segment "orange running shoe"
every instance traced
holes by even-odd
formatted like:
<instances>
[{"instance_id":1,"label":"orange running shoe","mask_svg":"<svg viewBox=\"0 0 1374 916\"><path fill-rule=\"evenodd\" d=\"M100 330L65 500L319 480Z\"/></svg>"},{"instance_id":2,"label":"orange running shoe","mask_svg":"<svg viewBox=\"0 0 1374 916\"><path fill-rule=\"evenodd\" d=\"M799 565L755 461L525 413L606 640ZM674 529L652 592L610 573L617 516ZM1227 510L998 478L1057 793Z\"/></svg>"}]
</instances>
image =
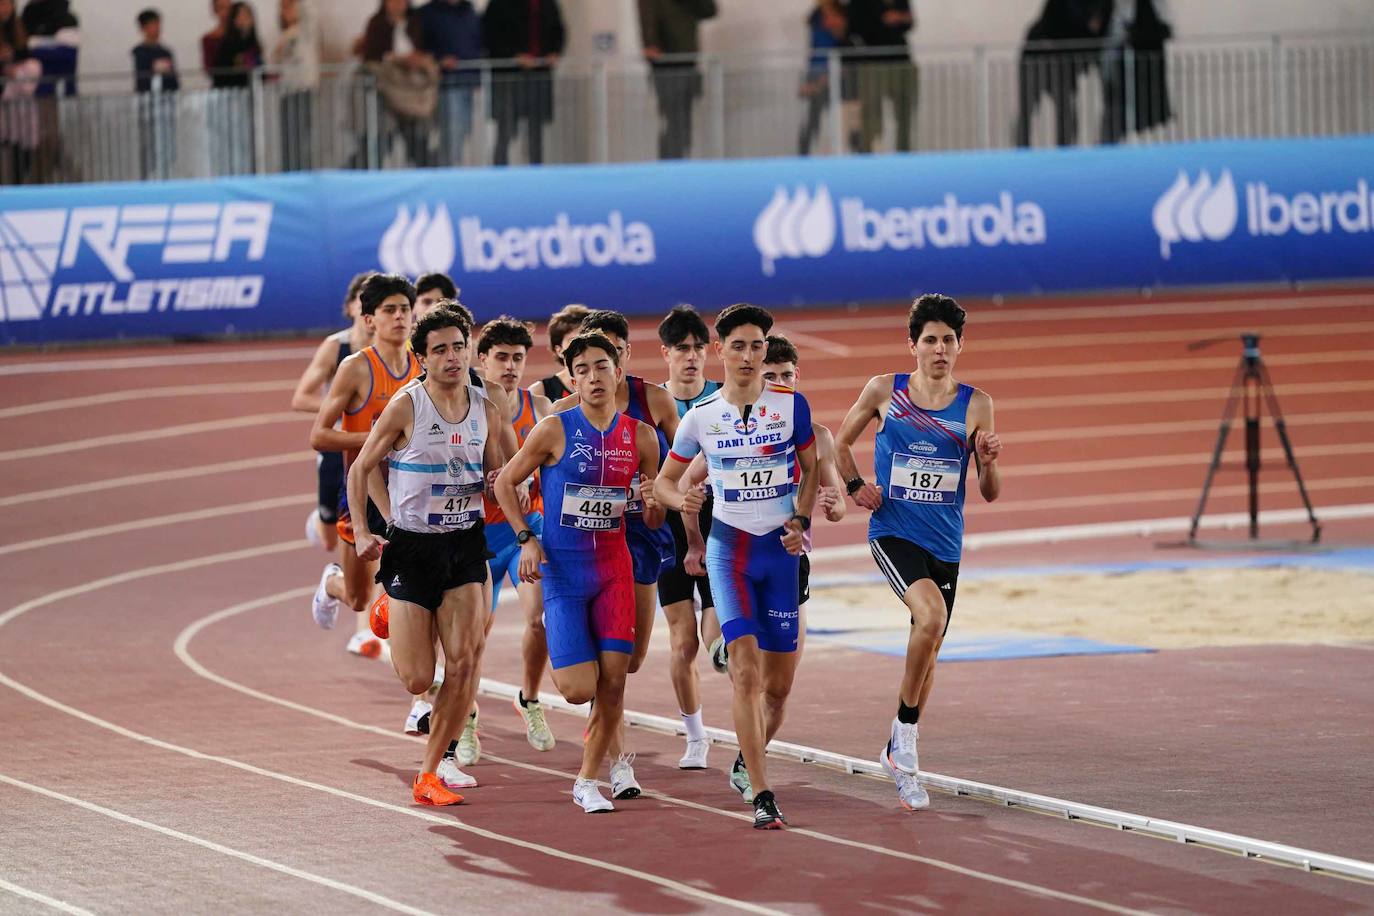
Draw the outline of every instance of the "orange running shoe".
<instances>
[{"instance_id":1,"label":"orange running shoe","mask_svg":"<svg viewBox=\"0 0 1374 916\"><path fill-rule=\"evenodd\" d=\"M383 590L371 605L369 613L369 622L372 632L380 639L387 639L389 635L389 605L388 596Z\"/></svg>"},{"instance_id":2,"label":"orange running shoe","mask_svg":"<svg viewBox=\"0 0 1374 916\"><path fill-rule=\"evenodd\" d=\"M413 784L413 797L415 802L422 805L445 806L463 803L463 796L449 790L434 772L417 774Z\"/></svg>"}]
</instances>

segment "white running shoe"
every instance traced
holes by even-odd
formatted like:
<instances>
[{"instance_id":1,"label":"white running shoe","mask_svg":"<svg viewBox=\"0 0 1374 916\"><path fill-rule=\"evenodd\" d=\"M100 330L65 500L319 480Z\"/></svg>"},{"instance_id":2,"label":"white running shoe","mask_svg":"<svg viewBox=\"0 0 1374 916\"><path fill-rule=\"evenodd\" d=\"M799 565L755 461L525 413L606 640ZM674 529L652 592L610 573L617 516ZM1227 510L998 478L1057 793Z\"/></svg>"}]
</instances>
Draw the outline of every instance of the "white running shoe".
<instances>
[{"instance_id":1,"label":"white running shoe","mask_svg":"<svg viewBox=\"0 0 1374 916\"><path fill-rule=\"evenodd\" d=\"M711 642L708 650L713 668L717 673L728 674L728 652L727 645L722 635Z\"/></svg>"},{"instance_id":2,"label":"white running shoe","mask_svg":"<svg viewBox=\"0 0 1374 916\"><path fill-rule=\"evenodd\" d=\"M382 655L384 642L369 631L360 631L353 634L346 646L347 652L366 658L377 658Z\"/></svg>"},{"instance_id":3,"label":"white running shoe","mask_svg":"<svg viewBox=\"0 0 1374 916\"><path fill-rule=\"evenodd\" d=\"M746 804L752 804L754 800L754 794L750 777L746 767L741 753L733 764L729 776L729 784L735 791L739 792Z\"/></svg>"},{"instance_id":4,"label":"white running shoe","mask_svg":"<svg viewBox=\"0 0 1374 916\"><path fill-rule=\"evenodd\" d=\"M339 611L339 600L329 595L326 589L326 584L330 577L336 574L342 575L342 568L337 564L331 562L324 567L318 586L312 601L312 614L317 625L324 629L332 629L335 625Z\"/></svg>"},{"instance_id":5,"label":"white running shoe","mask_svg":"<svg viewBox=\"0 0 1374 916\"><path fill-rule=\"evenodd\" d=\"M474 710L470 715L459 738L456 753L457 762L461 766L472 766L480 760L481 752L481 743L478 733L480 722L478 710L474 703Z\"/></svg>"},{"instance_id":6,"label":"white running shoe","mask_svg":"<svg viewBox=\"0 0 1374 916\"><path fill-rule=\"evenodd\" d=\"M436 774L446 787L452 790L466 789L475 787L479 784L476 778L463 772L453 758L445 756L441 760L436 770Z\"/></svg>"},{"instance_id":7,"label":"white running shoe","mask_svg":"<svg viewBox=\"0 0 1374 916\"><path fill-rule=\"evenodd\" d=\"M528 742L536 751L551 751L555 746L555 739L547 723L542 704L537 700L527 700L525 706L521 705L519 697L513 700L513 704L517 712L525 722Z\"/></svg>"},{"instance_id":8,"label":"white running shoe","mask_svg":"<svg viewBox=\"0 0 1374 916\"><path fill-rule=\"evenodd\" d=\"M311 511L306 520L305 527L305 536L307 541L313 546L324 549L324 544L319 529L320 521L318 508Z\"/></svg>"},{"instance_id":9,"label":"white running shoe","mask_svg":"<svg viewBox=\"0 0 1374 916\"><path fill-rule=\"evenodd\" d=\"M611 785L613 797L618 800L638 798L642 793L642 789L636 779L632 766L635 755L631 753L620 755L610 768Z\"/></svg>"},{"instance_id":10,"label":"white running shoe","mask_svg":"<svg viewBox=\"0 0 1374 916\"><path fill-rule=\"evenodd\" d=\"M685 752L678 764L680 769L689 770L702 770L707 768L707 757L710 745L709 739L704 738L695 740L688 738Z\"/></svg>"},{"instance_id":11,"label":"white running shoe","mask_svg":"<svg viewBox=\"0 0 1374 916\"><path fill-rule=\"evenodd\" d=\"M614 805L601 794L596 780L577 778L574 783L572 794L573 801L582 807L585 813L594 814L614 811Z\"/></svg>"},{"instance_id":12,"label":"white running shoe","mask_svg":"<svg viewBox=\"0 0 1374 916\"><path fill-rule=\"evenodd\" d=\"M416 699L413 703L405 722L404 731L406 735L419 735L428 733L428 727L421 729L421 719L432 714L432 704L426 701Z\"/></svg>"},{"instance_id":13,"label":"white running shoe","mask_svg":"<svg viewBox=\"0 0 1374 916\"><path fill-rule=\"evenodd\" d=\"M917 723L905 724L894 718L888 744L885 753L892 767L913 776L919 771L917 750L918 728Z\"/></svg>"},{"instance_id":14,"label":"white running shoe","mask_svg":"<svg viewBox=\"0 0 1374 916\"><path fill-rule=\"evenodd\" d=\"M908 774L894 767L890 759L889 748L886 744L879 755L879 761L895 782L900 803L907 811L916 811L928 807L930 802L929 795L915 774Z\"/></svg>"}]
</instances>

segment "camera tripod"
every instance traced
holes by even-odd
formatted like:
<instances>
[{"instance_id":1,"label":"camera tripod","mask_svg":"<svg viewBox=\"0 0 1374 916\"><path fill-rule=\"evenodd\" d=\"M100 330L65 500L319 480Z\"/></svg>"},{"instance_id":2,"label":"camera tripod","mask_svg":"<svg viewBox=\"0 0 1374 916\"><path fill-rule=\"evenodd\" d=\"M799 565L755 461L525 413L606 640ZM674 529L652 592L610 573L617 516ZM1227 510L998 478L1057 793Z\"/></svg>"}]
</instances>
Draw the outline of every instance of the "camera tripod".
<instances>
[{"instance_id":1,"label":"camera tripod","mask_svg":"<svg viewBox=\"0 0 1374 916\"><path fill-rule=\"evenodd\" d=\"M1215 474L1219 467L1230 430L1242 405L1244 410L1245 448L1245 468L1248 479L1249 540L1253 544L1259 538L1259 473L1262 466L1260 436L1261 411L1266 405L1284 452L1287 464L1293 474L1312 529L1311 544L1320 541L1321 529L1304 484L1273 387L1259 348L1260 335L1252 332L1240 334L1243 350L1221 420L1217 439L1196 512L1192 517L1187 540L1188 545L1197 545L1197 533ZM1198 350L1228 338L1218 338L1190 343L1188 350Z\"/></svg>"}]
</instances>

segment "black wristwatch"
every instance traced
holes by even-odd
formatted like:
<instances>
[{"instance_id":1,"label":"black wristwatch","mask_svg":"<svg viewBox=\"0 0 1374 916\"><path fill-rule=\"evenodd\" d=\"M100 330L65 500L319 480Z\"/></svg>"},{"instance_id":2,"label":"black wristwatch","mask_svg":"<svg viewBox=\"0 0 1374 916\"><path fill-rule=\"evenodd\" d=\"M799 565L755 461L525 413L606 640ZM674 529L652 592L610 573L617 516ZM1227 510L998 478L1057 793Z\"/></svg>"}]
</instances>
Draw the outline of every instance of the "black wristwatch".
<instances>
[{"instance_id":1,"label":"black wristwatch","mask_svg":"<svg viewBox=\"0 0 1374 916\"><path fill-rule=\"evenodd\" d=\"M534 533L531 529L527 528L520 531L516 536L517 543L524 546L530 539L534 537Z\"/></svg>"},{"instance_id":2,"label":"black wristwatch","mask_svg":"<svg viewBox=\"0 0 1374 916\"><path fill-rule=\"evenodd\" d=\"M866 484L864 478L860 476L856 476L846 481L846 490L851 497Z\"/></svg>"},{"instance_id":3,"label":"black wristwatch","mask_svg":"<svg viewBox=\"0 0 1374 916\"><path fill-rule=\"evenodd\" d=\"M790 519L800 521L803 532L809 531L811 527L811 518L808 516L800 514L794 514Z\"/></svg>"}]
</instances>

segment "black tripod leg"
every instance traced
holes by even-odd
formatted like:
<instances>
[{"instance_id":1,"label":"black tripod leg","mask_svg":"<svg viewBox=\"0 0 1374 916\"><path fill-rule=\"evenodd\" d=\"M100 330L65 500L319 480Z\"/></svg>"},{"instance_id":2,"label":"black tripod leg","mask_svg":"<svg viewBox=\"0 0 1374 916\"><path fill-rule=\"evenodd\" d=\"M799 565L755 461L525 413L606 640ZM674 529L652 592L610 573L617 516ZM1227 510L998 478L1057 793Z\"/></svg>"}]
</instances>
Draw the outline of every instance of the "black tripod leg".
<instances>
[{"instance_id":1,"label":"black tripod leg","mask_svg":"<svg viewBox=\"0 0 1374 916\"><path fill-rule=\"evenodd\" d=\"M1313 532L1312 543L1317 543L1320 538L1321 528L1308 494L1286 429L1286 425L1266 367L1262 362L1258 365L1261 388L1266 401L1289 467L1292 471Z\"/></svg>"},{"instance_id":2,"label":"black tripod leg","mask_svg":"<svg viewBox=\"0 0 1374 916\"><path fill-rule=\"evenodd\" d=\"M1228 399L1224 408L1212 457L1204 482L1197 508L1191 521L1188 537L1189 542L1195 541L1201 518L1204 512L1209 493L1215 474L1218 469L1235 412L1239 396L1243 391L1245 375L1245 365L1243 360L1236 372Z\"/></svg>"},{"instance_id":3,"label":"black tripod leg","mask_svg":"<svg viewBox=\"0 0 1374 916\"><path fill-rule=\"evenodd\" d=\"M1245 446L1248 495L1249 537L1254 542L1259 536L1258 512L1259 508L1259 475L1261 466L1260 419L1261 395L1259 374L1252 368L1246 372L1245 409ZM1254 389L1250 385L1250 381L1254 381Z\"/></svg>"}]
</instances>

